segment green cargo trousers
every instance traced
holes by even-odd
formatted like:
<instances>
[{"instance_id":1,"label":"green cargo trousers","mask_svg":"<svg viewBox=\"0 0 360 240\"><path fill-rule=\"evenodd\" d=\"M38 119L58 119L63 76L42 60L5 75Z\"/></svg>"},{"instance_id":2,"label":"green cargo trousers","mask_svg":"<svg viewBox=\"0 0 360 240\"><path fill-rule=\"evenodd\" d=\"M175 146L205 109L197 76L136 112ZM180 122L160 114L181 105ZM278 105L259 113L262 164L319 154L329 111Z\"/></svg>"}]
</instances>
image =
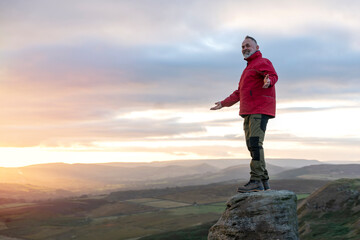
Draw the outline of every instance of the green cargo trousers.
<instances>
[{"instance_id":1,"label":"green cargo trousers","mask_svg":"<svg viewBox=\"0 0 360 240\"><path fill-rule=\"evenodd\" d=\"M242 117L244 117L244 128L246 143L247 147L250 152L252 159L250 165L251 172L250 173L250 180L268 180L269 178L265 162L263 144L267 124L270 116L262 114L254 114L250 115L246 115Z\"/></svg>"}]
</instances>

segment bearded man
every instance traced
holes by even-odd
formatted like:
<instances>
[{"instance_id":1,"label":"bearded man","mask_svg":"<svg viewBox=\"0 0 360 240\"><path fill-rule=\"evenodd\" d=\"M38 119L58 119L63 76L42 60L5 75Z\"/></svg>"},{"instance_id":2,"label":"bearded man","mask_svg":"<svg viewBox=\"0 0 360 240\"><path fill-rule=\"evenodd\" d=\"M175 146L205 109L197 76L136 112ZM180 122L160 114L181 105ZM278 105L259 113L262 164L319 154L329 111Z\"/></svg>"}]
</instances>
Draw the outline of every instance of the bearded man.
<instances>
[{"instance_id":1,"label":"bearded man","mask_svg":"<svg viewBox=\"0 0 360 240\"><path fill-rule=\"evenodd\" d=\"M240 109L239 114L244 120L243 128L245 133L246 144L252 158L250 164L250 181L242 187L238 187L238 192L252 192L257 191L270 190L269 177L265 161L263 143L268 120L275 117L276 107L276 100L275 85L278 79L278 76L271 62L267 59L263 58L256 40L252 37L246 36L242 44L242 54L247 62L247 66L242 73L237 89L229 96L222 101L216 102L214 107L210 110L218 110L224 107L229 107L240 101Z\"/></svg>"}]
</instances>

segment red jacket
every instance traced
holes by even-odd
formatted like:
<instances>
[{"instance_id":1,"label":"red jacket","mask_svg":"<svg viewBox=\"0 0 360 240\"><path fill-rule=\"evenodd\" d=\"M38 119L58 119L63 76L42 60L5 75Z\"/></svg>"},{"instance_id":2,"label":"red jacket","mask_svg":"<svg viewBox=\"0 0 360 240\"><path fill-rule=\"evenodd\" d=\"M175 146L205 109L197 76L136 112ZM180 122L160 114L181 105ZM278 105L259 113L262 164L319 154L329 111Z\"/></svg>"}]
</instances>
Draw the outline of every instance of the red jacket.
<instances>
[{"instance_id":1,"label":"red jacket","mask_svg":"<svg viewBox=\"0 0 360 240\"><path fill-rule=\"evenodd\" d=\"M240 101L240 110L239 114L242 116L252 114L265 114L275 118L276 106L276 102L275 83L277 82L278 78L277 74L271 62L267 59L262 57L261 51L257 51L245 60L248 61L248 65L244 70L241 76L238 87L232 94L221 102L222 106L228 107ZM271 84L269 88L263 88L265 75L269 73L269 77Z\"/></svg>"}]
</instances>

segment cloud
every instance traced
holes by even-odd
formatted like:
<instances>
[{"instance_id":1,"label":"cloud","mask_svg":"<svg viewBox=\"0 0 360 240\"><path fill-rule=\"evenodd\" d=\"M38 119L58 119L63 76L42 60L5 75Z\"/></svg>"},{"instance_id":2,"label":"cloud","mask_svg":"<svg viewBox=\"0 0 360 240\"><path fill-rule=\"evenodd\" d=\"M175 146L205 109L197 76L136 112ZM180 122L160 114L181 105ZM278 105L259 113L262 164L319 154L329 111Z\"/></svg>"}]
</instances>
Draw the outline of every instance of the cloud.
<instances>
[{"instance_id":1,"label":"cloud","mask_svg":"<svg viewBox=\"0 0 360 240\"><path fill-rule=\"evenodd\" d=\"M41 119L38 121L31 119L23 123L14 123L2 124L0 131L0 145L7 147L23 147L40 146L57 147L77 145L90 146L92 142L101 141L113 142L122 141L147 140L158 137L170 137L176 135L191 133L193 134L206 132L201 123L181 123L176 119L149 119L145 118L133 119L117 119L116 116L96 116L96 119L87 118L80 116L68 122L63 121L59 122L62 116L55 116L55 122L49 121L49 115L45 115L46 119Z\"/></svg>"},{"instance_id":2,"label":"cloud","mask_svg":"<svg viewBox=\"0 0 360 240\"><path fill-rule=\"evenodd\" d=\"M332 26L344 29L350 33L359 28L359 17L355 9L360 4L356 1L346 1L340 5L335 1L303 1L299 2L267 1L247 2L245 7L244 2L231 0L218 2L205 0L172 2L162 0L150 1L116 1L110 0L99 2L94 0L90 1L81 0L76 2L35 0L30 3L16 1L2 1L1 10L2 21L6 35L5 41L6 45L14 47L18 46L53 44L65 42L69 44L85 39L105 39L114 43L130 45L144 45L156 43L171 43L188 41L205 37L210 32L220 32L224 30L241 31L243 36L248 32L264 36L300 36L307 35L313 31L312 27L320 29L326 26ZM356 37L351 40L356 41ZM26 34L27 38L22 37Z\"/></svg>"},{"instance_id":3,"label":"cloud","mask_svg":"<svg viewBox=\"0 0 360 240\"><path fill-rule=\"evenodd\" d=\"M268 1L245 2L241 1L128 1L44 1L38 0L30 1L0 1L0 26L2 30L0 52L0 146L82 146L99 150L94 142L119 142L161 139L172 139L176 141L219 141L239 141L241 122L237 115L237 106L214 113L208 110L214 102L224 99L237 88L239 78L246 64L241 55L241 43L245 35L254 36L258 41L263 55L272 61L279 75L279 81L276 87L279 105L279 124L274 124L275 130L282 133L291 132L300 144L310 140L311 136L304 136L292 125L301 118L307 123L312 115L319 119L336 115L326 126L330 126L340 120L338 113L351 115L357 108L360 85L356 71L360 63L360 17L356 10L360 7L358 1L346 1L340 5L337 1L304 1L298 2ZM219 150L209 146L173 146L167 150L175 154L188 153L232 156L236 148L232 146ZM335 130L338 143L352 141L350 127L343 130ZM133 151L147 151L149 147L127 147ZM314 134L320 128L312 125L306 134ZM139 112L144 115L133 118L123 117ZM335 101L335 105L315 105L320 103ZM274 133L270 133L269 138L275 140ZM153 151L166 151L163 147ZM320 120L316 120L316 124L323 125ZM300 118L295 113L305 114Z\"/></svg>"}]
</instances>

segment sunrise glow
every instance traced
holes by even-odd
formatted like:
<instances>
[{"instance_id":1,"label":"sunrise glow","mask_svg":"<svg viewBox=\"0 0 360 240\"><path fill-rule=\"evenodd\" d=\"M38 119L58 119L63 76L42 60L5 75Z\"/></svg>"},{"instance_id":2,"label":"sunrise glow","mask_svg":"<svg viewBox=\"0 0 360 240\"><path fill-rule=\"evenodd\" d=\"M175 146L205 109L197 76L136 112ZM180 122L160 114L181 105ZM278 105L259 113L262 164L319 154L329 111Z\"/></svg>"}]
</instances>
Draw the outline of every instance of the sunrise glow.
<instances>
[{"instance_id":1,"label":"sunrise glow","mask_svg":"<svg viewBox=\"0 0 360 240\"><path fill-rule=\"evenodd\" d=\"M154 7L143 7L148 4L137 1L67 2L49 3L17 4L10 2L1 4L0 69L0 167L14 167L53 162L79 163L122 162L145 162L183 159L250 158L243 138L242 119L238 114L238 104L215 112L209 110L215 102L222 100L236 89L240 75L246 64L241 54L241 42L247 34L255 37L264 56L272 61L280 77L277 86L277 116L269 122L264 148L268 158L300 158L324 161L360 161L360 127L358 120L360 109L360 81L357 73L360 62L360 17L356 10L359 6L348 7L334 2L319 1L273 2L261 1L262 5L255 16L250 10L260 3L247 3L246 11L241 1L210 2L205 5L198 1L190 5L171 2L154 2Z\"/></svg>"}]
</instances>

